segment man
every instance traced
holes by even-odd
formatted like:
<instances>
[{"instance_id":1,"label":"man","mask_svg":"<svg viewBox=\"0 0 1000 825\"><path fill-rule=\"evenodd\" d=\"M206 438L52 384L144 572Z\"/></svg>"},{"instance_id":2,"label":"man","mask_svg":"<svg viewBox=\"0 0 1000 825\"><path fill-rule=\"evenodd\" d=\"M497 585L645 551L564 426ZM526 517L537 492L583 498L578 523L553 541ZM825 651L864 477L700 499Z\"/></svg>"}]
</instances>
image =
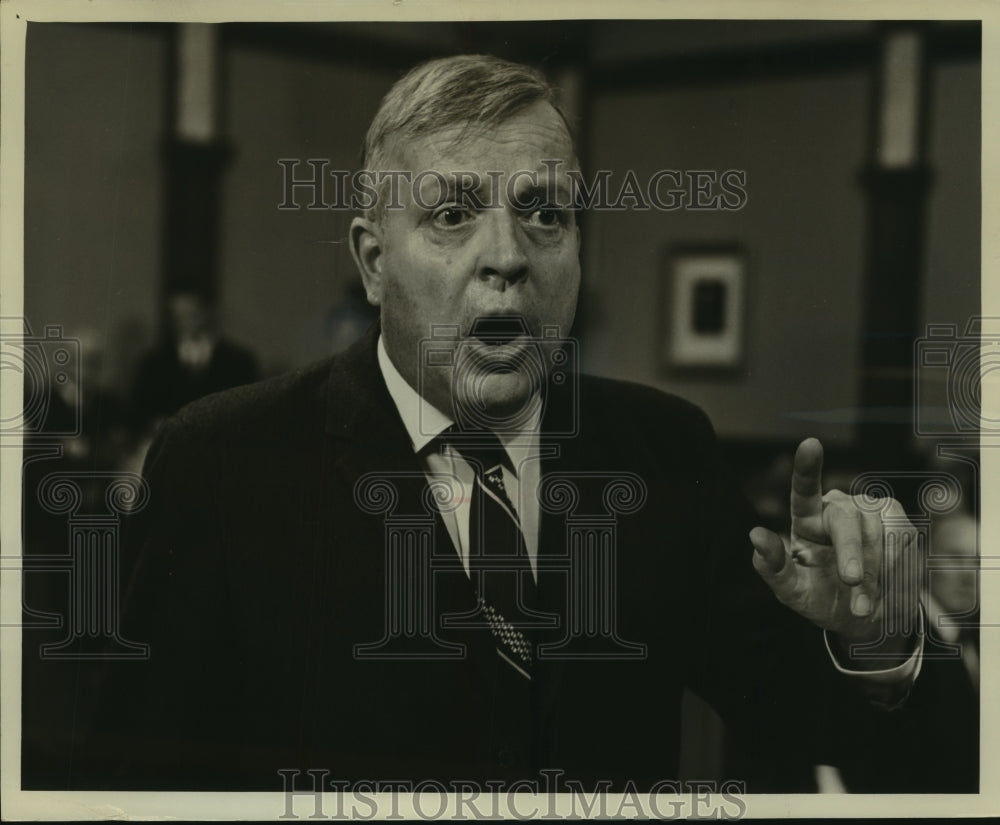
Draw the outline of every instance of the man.
<instances>
[{"instance_id":1,"label":"man","mask_svg":"<svg viewBox=\"0 0 1000 825\"><path fill-rule=\"evenodd\" d=\"M900 543L883 561L882 513L900 515L898 504L863 502L820 490L821 446L810 439L797 452L792 487L791 547L760 527L719 459L710 423L692 404L648 388L575 375L558 345L572 325L580 279L579 241L568 171L577 168L572 142L550 88L536 71L491 57L466 56L425 63L393 86L370 127L364 156L380 197L351 226L350 243L370 302L380 308L380 323L345 354L282 378L209 397L184 409L164 425L146 461L151 503L136 519L124 634L153 646L149 663L110 663L108 714L98 727L93 762L99 785L146 788L279 790L279 769L325 770L332 780L381 779L478 783L538 779L544 769L592 788L648 788L676 776L680 697L686 684L706 697L726 719L733 743L729 770L753 790L807 790L812 765L876 750L898 725L913 725L904 703L919 668L919 610L908 568L912 530L899 529ZM890 614L907 632L882 638L882 617ZM851 645L864 645L867 658L850 657Z\"/></svg>"}]
</instances>

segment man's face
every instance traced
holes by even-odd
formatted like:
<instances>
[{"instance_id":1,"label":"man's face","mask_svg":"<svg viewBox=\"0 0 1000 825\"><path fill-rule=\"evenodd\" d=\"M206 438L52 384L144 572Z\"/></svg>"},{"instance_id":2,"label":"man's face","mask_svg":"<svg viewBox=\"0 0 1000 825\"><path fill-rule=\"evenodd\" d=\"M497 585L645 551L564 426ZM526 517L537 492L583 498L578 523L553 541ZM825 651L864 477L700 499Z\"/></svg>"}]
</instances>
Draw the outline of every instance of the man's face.
<instances>
[{"instance_id":1,"label":"man's face","mask_svg":"<svg viewBox=\"0 0 1000 825\"><path fill-rule=\"evenodd\" d=\"M202 300L193 294L181 293L174 296L170 302L170 314L175 335L180 340L195 338L207 332L209 325L209 318L207 310Z\"/></svg>"},{"instance_id":2,"label":"man's face","mask_svg":"<svg viewBox=\"0 0 1000 825\"><path fill-rule=\"evenodd\" d=\"M552 106L539 102L512 117L497 129L463 125L448 127L412 142L396 151L401 167L412 172L415 182L426 169L440 172L448 186L435 174L424 174L415 194L408 184L400 187L401 209L387 208L380 224L356 220L367 227L368 240L354 243L369 297L381 306L382 333L388 354L404 378L437 408L454 418L457 404L481 404L492 417L505 417L522 408L540 384L539 367L551 358L528 341L541 337L543 326L556 325L560 337L568 334L574 315L580 279L579 234L570 204L568 170L575 168L572 143L562 120ZM482 320L511 315L523 320L528 333L512 338L516 330L493 326L494 336L472 334L485 329ZM454 325L458 330L435 343L431 363L422 363L421 342L430 339L434 326ZM455 195L463 186L454 177L460 172L476 172L483 184L474 197ZM557 204L550 201L553 192L558 191ZM537 173L537 183L526 173Z\"/></svg>"}]
</instances>

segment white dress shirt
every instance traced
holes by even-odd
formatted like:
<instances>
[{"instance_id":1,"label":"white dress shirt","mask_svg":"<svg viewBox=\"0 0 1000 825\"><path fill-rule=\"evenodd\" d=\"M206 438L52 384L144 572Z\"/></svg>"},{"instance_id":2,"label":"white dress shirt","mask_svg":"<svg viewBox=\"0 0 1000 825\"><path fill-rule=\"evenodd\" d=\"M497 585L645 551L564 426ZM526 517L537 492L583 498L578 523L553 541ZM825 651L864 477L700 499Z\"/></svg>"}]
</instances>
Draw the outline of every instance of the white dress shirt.
<instances>
[{"instance_id":1,"label":"white dress shirt","mask_svg":"<svg viewBox=\"0 0 1000 825\"><path fill-rule=\"evenodd\" d=\"M436 449L427 449L430 443L455 422L420 396L400 374L386 352L381 335L377 347L378 362L387 387L411 440L415 454L420 454L429 481L443 481L450 495L441 504L441 514L453 544L458 549L467 573L469 573L469 530L471 495L475 480L475 473L471 465L449 445ZM523 427L511 432L497 432L498 436L516 471L503 467L504 486L517 514L534 577L537 582L537 557L540 511L537 495L540 478L540 449L539 428L541 416L541 399L535 394Z\"/></svg>"}]
</instances>

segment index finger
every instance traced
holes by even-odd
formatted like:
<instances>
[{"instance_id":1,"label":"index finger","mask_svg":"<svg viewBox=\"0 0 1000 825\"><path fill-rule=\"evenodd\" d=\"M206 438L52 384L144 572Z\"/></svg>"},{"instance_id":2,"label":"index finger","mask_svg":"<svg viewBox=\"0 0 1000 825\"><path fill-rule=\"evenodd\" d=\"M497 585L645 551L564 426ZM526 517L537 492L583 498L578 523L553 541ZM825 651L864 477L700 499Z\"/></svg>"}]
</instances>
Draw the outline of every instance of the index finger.
<instances>
[{"instance_id":1,"label":"index finger","mask_svg":"<svg viewBox=\"0 0 1000 825\"><path fill-rule=\"evenodd\" d=\"M821 478L823 462L823 447L817 438L808 438L798 446L794 459L791 498L791 515L793 519L821 515L823 510Z\"/></svg>"}]
</instances>

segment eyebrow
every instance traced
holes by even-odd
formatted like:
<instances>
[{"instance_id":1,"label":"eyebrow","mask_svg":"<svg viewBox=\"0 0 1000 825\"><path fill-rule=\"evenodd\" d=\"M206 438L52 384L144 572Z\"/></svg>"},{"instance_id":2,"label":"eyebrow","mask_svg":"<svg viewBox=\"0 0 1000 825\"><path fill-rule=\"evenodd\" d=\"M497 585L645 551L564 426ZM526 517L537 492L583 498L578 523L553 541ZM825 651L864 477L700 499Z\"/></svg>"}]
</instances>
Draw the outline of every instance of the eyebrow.
<instances>
[{"instance_id":1,"label":"eyebrow","mask_svg":"<svg viewBox=\"0 0 1000 825\"><path fill-rule=\"evenodd\" d=\"M540 182L536 185L529 183L523 190L515 193L515 205L528 204L535 206L551 206L568 207L572 206L572 197L569 189L563 182L549 183ZM550 200L550 196L554 191L556 198L554 203Z\"/></svg>"},{"instance_id":2,"label":"eyebrow","mask_svg":"<svg viewBox=\"0 0 1000 825\"><path fill-rule=\"evenodd\" d=\"M505 190L509 182L503 182L508 176L485 175L468 169L448 173L441 173L447 184L443 187L438 187L437 182L424 184L421 189L433 186L440 194L440 198L423 201L429 204L439 205L458 199L459 194L476 199L475 206L490 207L499 206L498 193L493 192L494 183ZM574 204L571 189L565 182L557 181L553 184L545 181L534 184L526 176L519 178L518 183L525 182L523 187L518 184L512 205L521 208L537 208L541 206L554 206L572 208ZM479 177L478 185L473 186L474 180L468 176L474 174ZM553 203L548 196L554 192L557 200ZM458 186L460 177L462 185Z\"/></svg>"},{"instance_id":3,"label":"eyebrow","mask_svg":"<svg viewBox=\"0 0 1000 825\"><path fill-rule=\"evenodd\" d=\"M439 198L423 201L437 205L456 200L459 194L475 196L480 203L484 203L484 196L489 197L490 178L480 175L479 184L475 186L469 185L475 181L469 177L472 173L478 175L470 170L459 170L458 172L446 173L440 173L447 184L443 187L439 186L439 179L435 179L433 183L425 183L419 188L422 192L433 186L433 191L439 194ZM462 178L462 187L458 185L458 177Z\"/></svg>"}]
</instances>

